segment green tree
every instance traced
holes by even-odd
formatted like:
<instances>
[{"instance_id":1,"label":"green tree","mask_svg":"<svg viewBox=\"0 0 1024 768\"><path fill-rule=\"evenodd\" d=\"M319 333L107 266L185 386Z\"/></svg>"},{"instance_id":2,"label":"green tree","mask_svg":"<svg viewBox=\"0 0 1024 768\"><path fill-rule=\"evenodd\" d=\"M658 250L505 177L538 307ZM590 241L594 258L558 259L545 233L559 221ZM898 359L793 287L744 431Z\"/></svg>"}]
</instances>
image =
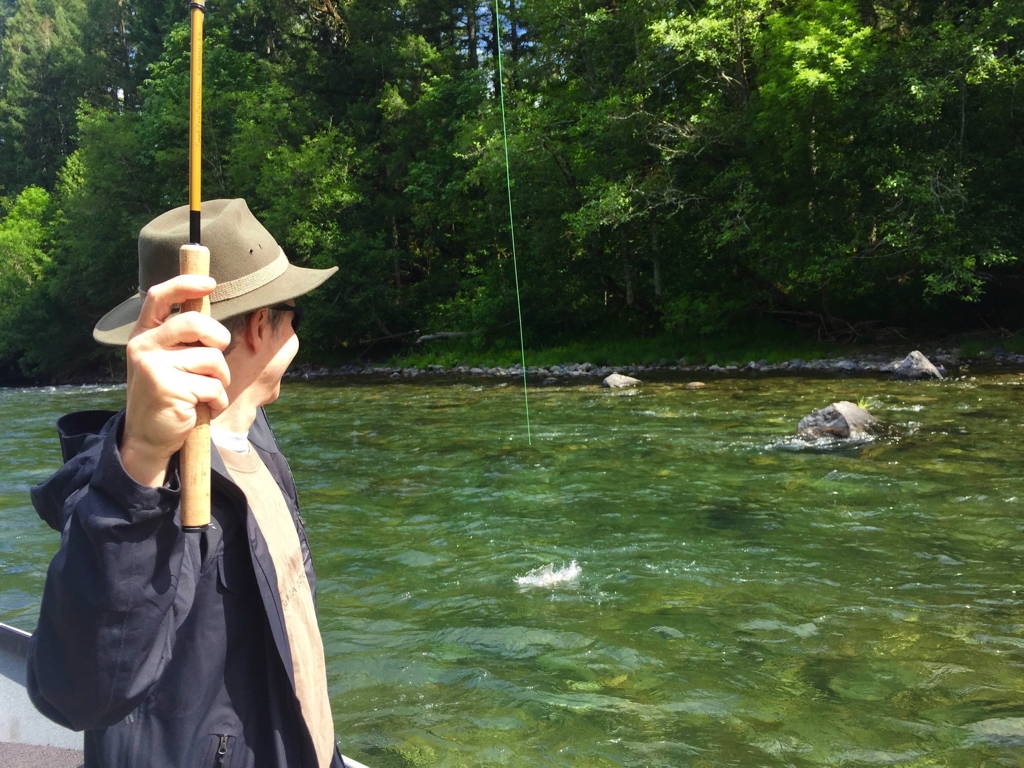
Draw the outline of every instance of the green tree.
<instances>
[{"instance_id":1,"label":"green tree","mask_svg":"<svg viewBox=\"0 0 1024 768\"><path fill-rule=\"evenodd\" d=\"M10 193L30 184L51 185L61 164L73 147L75 128L74 118L78 100L89 88L86 54L82 47L81 28L86 16L85 0L19 0L16 9L6 22L0 53L0 179Z\"/></svg>"},{"instance_id":2,"label":"green tree","mask_svg":"<svg viewBox=\"0 0 1024 768\"><path fill-rule=\"evenodd\" d=\"M0 222L0 325L8 329L12 328L14 319L52 262L48 252L51 239L51 197L43 188L32 186L24 189L15 198L4 200ZM0 335L0 361L10 354L6 346L10 343L11 335Z\"/></svg>"}]
</instances>

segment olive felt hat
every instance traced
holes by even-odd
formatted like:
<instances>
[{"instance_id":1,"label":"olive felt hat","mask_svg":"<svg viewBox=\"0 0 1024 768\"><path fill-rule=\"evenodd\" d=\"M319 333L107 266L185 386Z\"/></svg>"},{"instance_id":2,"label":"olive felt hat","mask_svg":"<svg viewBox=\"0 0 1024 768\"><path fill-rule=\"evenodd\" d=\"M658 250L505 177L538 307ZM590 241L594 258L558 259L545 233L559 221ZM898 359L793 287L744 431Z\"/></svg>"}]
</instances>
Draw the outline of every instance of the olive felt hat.
<instances>
[{"instance_id":1,"label":"olive felt hat","mask_svg":"<svg viewBox=\"0 0 1024 768\"><path fill-rule=\"evenodd\" d=\"M312 269L292 265L276 241L251 212L243 199L220 199L202 203L202 243L210 250L210 274L218 283L211 296L211 316L220 320L293 299L314 289L335 273L338 268ZM162 214L143 227L138 238L139 270L139 291L103 316L95 326L93 336L99 342L112 345L126 345L148 289L179 274L179 248L189 240L189 207L183 206Z\"/></svg>"}]
</instances>

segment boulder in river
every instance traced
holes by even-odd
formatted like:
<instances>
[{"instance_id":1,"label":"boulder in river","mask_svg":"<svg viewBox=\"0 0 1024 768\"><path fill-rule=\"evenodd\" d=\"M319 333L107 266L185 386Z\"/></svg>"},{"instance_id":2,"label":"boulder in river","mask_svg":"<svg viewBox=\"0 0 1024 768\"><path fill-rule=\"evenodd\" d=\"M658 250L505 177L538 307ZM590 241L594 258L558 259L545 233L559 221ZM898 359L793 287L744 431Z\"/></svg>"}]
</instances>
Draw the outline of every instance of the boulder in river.
<instances>
[{"instance_id":1,"label":"boulder in river","mask_svg":"<svg viewBox=\"0 0 1024 768\"><path fill-rule=\"evenodd\" d=\"M849 401L839 401L816 411L803 418L798 424L797 433L801 438L811 439L830 437L859 440L869 438L878 422L868 411Z\"/></svg>"},{"instance_id":2,"label":"boulder in river","mask_svg":"<svg viewBox=\"0 0 1024 768\"><path fill-rule=\"evenodd\" d=\"M893 373L896 378L911 380L928 379L943 379L942 374L930 360L917 349L910 353L893 369Z\"/></svg>"},{"instance_id":3,"label":"boulder in river","mask_svg":"<svg viewBox=\"0 0 1024 768\"><path fill-rule=\"evenodd\" d=\"M699 381L691 381L686 384L684 388L688 390L702 389L707 386L705 382Z\"/></svg>"},{"instance_id":4,"label":"boulder in river","mask_svg":"<svg viewBox=\"0 0 1024 768\"><path fill-rule=\"evenodd\" d=\"M602 382L603 386L614 389L619 388L626 388L639 386L642 382L638 379L617 373L612 373L605 378Z\"/></svg>"}]
</instances>

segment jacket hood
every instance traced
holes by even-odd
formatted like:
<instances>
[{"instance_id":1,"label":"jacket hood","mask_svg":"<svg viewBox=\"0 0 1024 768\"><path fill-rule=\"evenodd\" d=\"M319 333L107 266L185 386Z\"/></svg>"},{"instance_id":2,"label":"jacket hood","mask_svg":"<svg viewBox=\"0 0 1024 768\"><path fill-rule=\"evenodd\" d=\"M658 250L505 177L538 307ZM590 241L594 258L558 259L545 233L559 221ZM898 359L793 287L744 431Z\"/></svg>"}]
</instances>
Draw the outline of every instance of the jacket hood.
<instances>
[{"instance_id":1,"label":"jacket hood","mask_svg":"<svg viewBox=\"0 0 1024 768\"><path fill-rule=\"evenodd\" d=\"M58 419L57 426L64 466L44 482L32 488L30 492L33 504L41 519L58 532L63 531L67 518L65 502L74 493L87 485L95 471L104 437L114 430L120 430L123 420L123 412L92 410L68 414Z\"/></svg>"}]
</instances>

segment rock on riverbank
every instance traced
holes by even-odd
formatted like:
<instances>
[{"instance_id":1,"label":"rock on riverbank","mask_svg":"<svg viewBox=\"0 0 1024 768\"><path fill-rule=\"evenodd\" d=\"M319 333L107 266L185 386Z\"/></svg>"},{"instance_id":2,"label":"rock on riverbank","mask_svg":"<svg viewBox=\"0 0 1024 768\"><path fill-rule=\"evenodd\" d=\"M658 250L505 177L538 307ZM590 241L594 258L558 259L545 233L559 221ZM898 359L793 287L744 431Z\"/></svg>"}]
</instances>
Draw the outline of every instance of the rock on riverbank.
<instances>
[{"instance_id":1,"label":"rock on riverbank","mask_svg":"<svg viewBox=\"0 0 1024 768\"><path fill-rule=\"evenodd\" d=\"M634 388L641 385L642 382L637 378L626 376L616 372L609 375L602 380L602 386L613 389L626 388Z\"/></svg>"},{"instance_id":2,"label":"rock on riverbank","mask_svg":"<svg viewBox=\"0 0 1024 768\"><path fill-rule=\"evenodd\" d=\"M939 379L944 378L943 374L921 351L913 350L896 367L893 371L894 376L901 379L912 380Z\"/></svg>"}]
</instances>

